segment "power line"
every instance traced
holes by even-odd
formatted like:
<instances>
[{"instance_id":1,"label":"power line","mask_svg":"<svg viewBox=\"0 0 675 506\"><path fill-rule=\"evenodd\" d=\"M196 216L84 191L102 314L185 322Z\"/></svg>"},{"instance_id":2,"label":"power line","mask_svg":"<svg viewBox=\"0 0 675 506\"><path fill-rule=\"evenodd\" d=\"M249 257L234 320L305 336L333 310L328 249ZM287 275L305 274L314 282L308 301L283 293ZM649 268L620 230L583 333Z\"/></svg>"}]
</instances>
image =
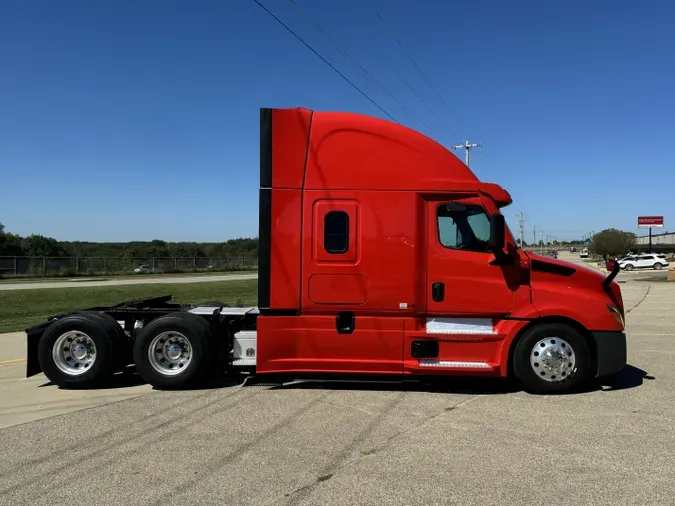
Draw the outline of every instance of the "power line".
<instances>
[{"instance_id":1,"label":"power line","mask_svg":"<svg viewBox=\"0 0 675 506\"><path fill-rule=\"evenodd\" d=\"M441 116L437 113L435 109L425 102L415 89L408 81L394 66L390 64L391 68L406 86L427 109L446 130L450 131L450 127L445 122ZM358 27L358 24L353 16L345 6L343 0L335 0L340 6L341 10L344 14L355 27ZM387 53L381 48L380 46L381 53ZM380 39L376 37L379 43Z\"/></svg>"},{"instance_id":2,"label":"power line","mask_svg":"<svg viewBox=\"0 0 675 506\"><path fill-rule=\"evenodd\" d=\"M334 71L380 111L397 124L401 124L396 118L389 113L373 99L362 90L352 81L348 78L320 54L308 43L299 35L268 9L258 0L252 0L276 21L313 53Z\"/></svg>"},{"instance_id":3,"label":"power line","mask_svg":"<svg viewBox=\"0 0 675 506\"><path fill-rule=\"evenodd\" d=\"M411 62L420 75L434 92L440 101L443 103L450 113L453 113L446 101L442 97L431 81L420 68L412 56L395 34L393 30L390 29L394 39L397 43L404 54ZM387 26L385 19L377 9L377 7L372 0L369 0L376 14L384 26Z\"/></svg>"},{"instance_id":4,"label":"power line","mask_svg":"<svg viewBox=\"0 0 675 506\"><path fill-rule=\"evenodd\" d=\"M390 92L366 69L345 49L333 38L328 33L321 25L310 16L308 12L301 7L295 0L288 0L298 11L308 23L314 27L319 33L331 42L336 49L346 58L350 60L360 70L388 96L398 104L400 109L414 116L416 121L422 126L427 129L431 129L428 125L415 116L407 107Z\"/></svg>"}]
</instances>

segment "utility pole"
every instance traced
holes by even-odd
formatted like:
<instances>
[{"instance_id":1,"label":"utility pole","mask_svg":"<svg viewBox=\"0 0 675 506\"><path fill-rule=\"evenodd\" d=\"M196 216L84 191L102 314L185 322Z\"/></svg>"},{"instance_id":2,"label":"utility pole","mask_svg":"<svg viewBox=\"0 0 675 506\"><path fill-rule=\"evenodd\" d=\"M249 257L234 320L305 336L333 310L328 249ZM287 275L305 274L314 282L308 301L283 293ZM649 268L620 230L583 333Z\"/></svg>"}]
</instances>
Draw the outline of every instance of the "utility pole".
<instances>
[{"instance_id":1,"label":"utility pole","mask_svg":"<svg viewBox=\"0 0 675 506\"><path fill-rule=\"evenodd\" d=\"M540 248L540 254L544 255L543 254L545 237L544 230L542 229L540 229L541 234L542 238L540 240L541 243Z\"/></svg>"},{"instance_id":2,"label":"utility pole","mask_svg":"<svg viewBox=\"0 0 675 506\"><path fill-rule=\"evenodd\" d=\"M524 222L527 216L522 212L521 212L517 215L519 219L520 235L520 246L522 250L524 247Z\"/></svg>"},{"instance_id":3,"label":"utility pole","mask_svg":"<svg viewBox=\"0 0 675 506\"><path fill-rule=\"evenodd\" d=\"M536 247L536 232L537 228L536 225L533 225L533 247Z\"/></svg>"},{"instance_id":4,"label":"utility pole","mask_svg":"<svg viewBox=\"0 0 675 506\"><path fill-rule=\"evenodd\" d=\"M478 147L482 147L482 144L478 143L470 143L467 139L463 144L454 146L450 146L455 150L460 149L465 149L465 163L467 167L469 166L470 156L470 150L473 148Z\"/></svg>"}]
</instances>

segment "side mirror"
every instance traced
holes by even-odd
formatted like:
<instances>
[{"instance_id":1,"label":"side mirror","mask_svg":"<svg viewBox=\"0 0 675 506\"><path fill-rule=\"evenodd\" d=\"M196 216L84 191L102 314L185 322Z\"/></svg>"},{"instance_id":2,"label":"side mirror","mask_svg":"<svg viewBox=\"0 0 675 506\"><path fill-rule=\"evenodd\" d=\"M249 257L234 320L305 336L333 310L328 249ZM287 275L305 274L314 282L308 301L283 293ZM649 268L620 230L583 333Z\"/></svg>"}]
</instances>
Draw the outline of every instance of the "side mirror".
<instances>
[{"instance_id":1,"label":"side mirror","mask_svg":"<svg viewBox=\"0 0 675 506\"><path fill-rule=\"evenodd\" d=\"M506 228L504 215L500 214L493 214L490 219L490 236L489 245L491 250L503 250L505 243L505 230Z\"/></svg>"}]
</instances>

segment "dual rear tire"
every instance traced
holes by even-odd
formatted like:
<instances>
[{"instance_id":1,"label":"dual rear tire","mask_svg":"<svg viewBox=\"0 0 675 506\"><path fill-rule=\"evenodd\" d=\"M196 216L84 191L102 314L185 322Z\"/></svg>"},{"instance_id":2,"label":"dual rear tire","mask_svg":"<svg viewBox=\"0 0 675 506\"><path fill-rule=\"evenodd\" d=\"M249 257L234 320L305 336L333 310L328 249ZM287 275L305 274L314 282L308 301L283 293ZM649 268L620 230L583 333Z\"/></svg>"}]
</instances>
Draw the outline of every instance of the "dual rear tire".
<instances>
[{"instance_id":1,"label":"dual rear tire","mask_svg":"<svg viewBox=\"0 0 675 506\"><path fill-rule=\"evenodd\" d=\"M139 375L152 386L163 389L173 389L184 388L197 382L210 371L211 355L211 334L209 323L203 318L190 313L172 313L153 320L144 327L134 341L133 358Z\"/></svg>"},{"instance_id":2,"label":"dual rear tire","mask_svg":"<svg viewBox=\"0 0 675 506\"><path fill-rule=\"evenodd\" d=\"M105 314L81 312L64 318L51 325L45 332L38 345L38 359L43 372L51 382L63 388L90 388L102 385L116 372L122 370L126 364L127 351L129 344L123 329L111 316Z\"/></svg>"},{"instance_id":3,"label":"dual rear tire","mask_svg":"<svg viewBox=\"0 0 675 506\"><path fill-rule=\"evenodd\" d=\"M38 345L38 358L42 371L51 382L62 388L95 388L105 385L115 373L123 370L132 361L142 379L156 388L170 389L185 388L202 378L211 368L213 357L211 350L211 332L209 324L204 318L190 313L177 312L158 317L143 328L132 342L115 319L106 314L94 312L83 312L62 318L47 328Z\"/></svg>"}]
</instances>

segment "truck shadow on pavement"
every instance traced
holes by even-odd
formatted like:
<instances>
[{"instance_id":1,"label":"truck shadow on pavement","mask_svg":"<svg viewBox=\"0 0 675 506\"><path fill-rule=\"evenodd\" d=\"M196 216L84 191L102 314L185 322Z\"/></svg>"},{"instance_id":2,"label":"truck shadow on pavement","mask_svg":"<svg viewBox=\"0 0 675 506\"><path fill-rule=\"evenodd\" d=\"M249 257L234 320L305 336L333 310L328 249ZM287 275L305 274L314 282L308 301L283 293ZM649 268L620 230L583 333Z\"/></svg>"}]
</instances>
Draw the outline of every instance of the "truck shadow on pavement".
<instances>
[{"instance_id":1,"label":"truck shadow on pavement","mask_svg":"<svg viewBox=\"0 0 675 506\"><path fill-rule=\"evenodd\" d=\"M521 392L522 388L518 382L511 379L498 378L458 377L424 378L412 380L382 380L369 378L337 379L321 379L313 378L301 379L285 383L277 382L263 378L249 377L244 380L243 386L268 386L270 390L285 389L319 389L342 390L396 391L478 395L500 395ZM622 370L609 377L590 381L586 388L582 389L578 394L589 393L599 391L605 392L629 389L641 386L645 380L654 380L655 378L642 369L632 365L626 365Z\"/></svg>"},{"instance_id":2,"label":"truck shadow on pavement","mask_svg":"<svg viewBox=\"0 0 675 506\"><path fill-rule=\"evenodd\" d=\"M117 389L130 388L145 385L147 384L135 370L132 366L123 372L115 374L106 382L99 385L89 386L82 389L91 390L102 390ZM39 388L48 387L53 387L60 388L50 381L46 381L45 383L39 385ZM77 390L77 387L73 387L72 390Z\"/></svg>"},{"instance_id":3,"label":"truck shadow on pavement","mask_svg":"<svg viewBox=\"0 0 675 506\"><path fill-rule=\"evenodd\" d=\"M595 390L610 391L621 390L639 387L644 383L644 379L650 381L655 380L654 376L650 375L645 371L635 366L628 364L622 370L609 377L599 380L595 382Z\"/></svg>"},{"instance_id":4,"label":"truck shadow on pavement","mask_svg":"<svg viewBox=\"0 0 675 506\"><path fill-rule=\"evenodd\" d=\"M336 390L387 391L438 393L475 395L500 395L519 392L523 390L515 380L499 378L461 377L435 377L411 379L359 377L355 376L348 378L302 378L298 379L254 376L240 373L228 373L209 378L182 390L210 390L237 387L266 387L270 390L311 389ZM621 371L610 377L592 381L578 394L599 391L606 392L640 387L645 381L656 379L642 369L628 364ZM107 383L87 389L91 390L121 389L136 387L146 384L133 367L129 367L125 372L114 375ZM44 382L40 387L55 386L50 382Z\"/></svg>"}]
</instances>

